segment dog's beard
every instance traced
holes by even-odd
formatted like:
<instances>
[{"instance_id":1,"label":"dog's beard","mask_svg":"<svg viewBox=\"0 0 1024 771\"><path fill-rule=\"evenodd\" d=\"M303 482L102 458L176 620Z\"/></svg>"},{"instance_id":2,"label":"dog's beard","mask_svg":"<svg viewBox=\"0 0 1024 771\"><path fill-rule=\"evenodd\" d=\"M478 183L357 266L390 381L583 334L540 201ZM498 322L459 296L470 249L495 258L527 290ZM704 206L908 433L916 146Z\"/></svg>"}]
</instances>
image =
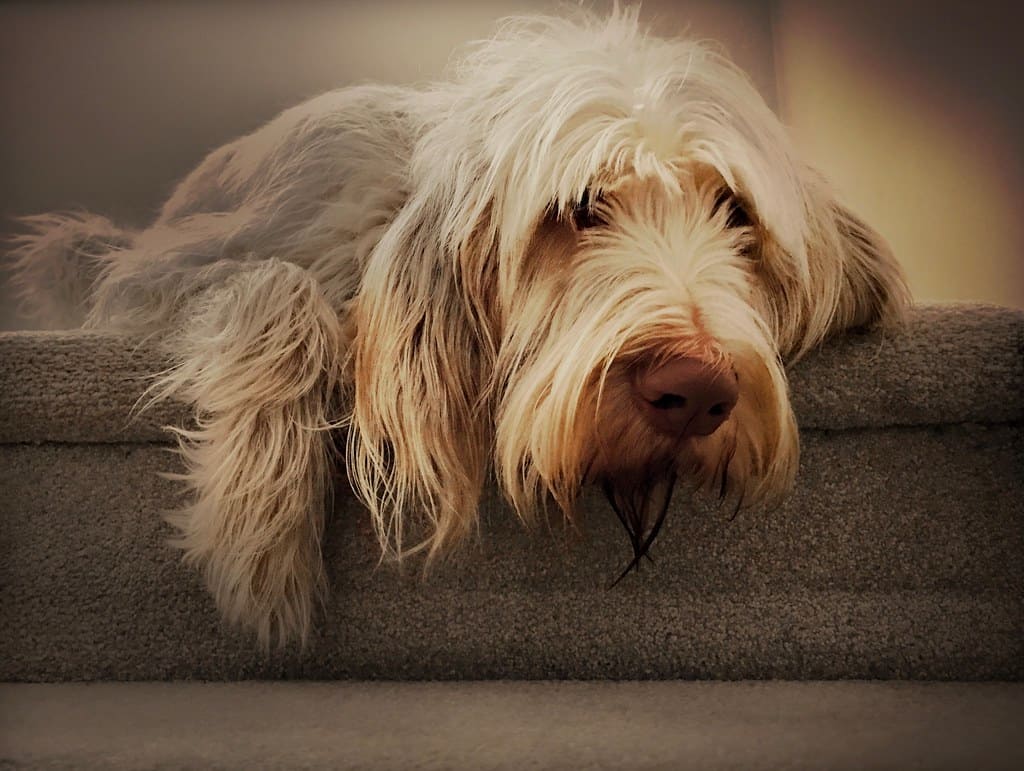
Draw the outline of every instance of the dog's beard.
<instances>
[{"instance_id":1,"label":"dog's beard","mask_svg":"<svg viewBox=\"0 0 1024 771\"><path fill-rule=\"evenodd\" d=\"M600 488L627 535L633 554L630 561L611 586L618 584L631 570L638 569L645 558L651 561L650 550L664 523L674 496L685 500L702 491L716 498L720 505L730 504L742 505L744 481L729 472L736 454L737 429L734 423L728 421L710 437L671 438L653 432L639 413L630 411L635 397L629 390L629 374L613 373L613 383L605 385L602 396L606 402L597 406L598 419L591 431L594 438L594 450L583 481L596 484Z\"/></svg>"},{"instance_id":2,"label":"dog's beard","mask_svg":"<svg viewBox=\"0 0 1024 771\"><path fill-rule=\"evenodd\" d=\"M747 506L778 500L791 484L797 449L796 430L786 396L784 376L777 361L748 350L735 353L732 358L740 379L740 398L731 418L711 435L675 439L654 432L637 409L631 387L630 364L617 362L605 371L599 368L580 391L580 399L571 410L561 410L557 404L537 397L532 411L517 411L517 415L532 414L533 420L499 423L497 454L500 460L514 459L516 472L500 477L506 492L523 519L529 519L552 499L570 521L578 520L577 497L581 488L591 483L601 489L629 539L633 557L612 585L649 558L650 549L663 527L673 498L686 500L698 495L715 503L731 517ZM527 397L520 392L505 395L512 405ZM567 429L554 435L548 427L555 425Z\"/></svg>"},{"instance_id":3,"label":"dog's beard","mask_svg":"<svg viewBox=\"0 0 1024 771\"><path fill-rule=\"evenodd\" d=\"M701 445L709 442L700 439L681 442L678 453L671 457L665 457L642 468L605 473L593 480L600 488L627 535L634 556L610 586L615 587L631 570L638 570L644 558L653 563L650 550L662 528L674 497L686 500L701 493L720 509L728 510L730 521L735 519L745 502L747 484L734 473L730 475L737 450L735 426L727 425L713 448Z\"/></svg>"},{"instance_id":4,"label":"dog's beard","mask_svg":"<svg viewBox=\"0 0 1024 771\"><path fill-rule=\"evenodd\" d=\"M665 520L675 487L677 477L674 469L665 469L663 476L653 474L649 477L637 480L626 480L607 477L601 480L601 489L628 536L634 557L610 586L615 587L632 569L638 569L643 558L651 559L649 551Z\"/></svg>"}]
</instances>

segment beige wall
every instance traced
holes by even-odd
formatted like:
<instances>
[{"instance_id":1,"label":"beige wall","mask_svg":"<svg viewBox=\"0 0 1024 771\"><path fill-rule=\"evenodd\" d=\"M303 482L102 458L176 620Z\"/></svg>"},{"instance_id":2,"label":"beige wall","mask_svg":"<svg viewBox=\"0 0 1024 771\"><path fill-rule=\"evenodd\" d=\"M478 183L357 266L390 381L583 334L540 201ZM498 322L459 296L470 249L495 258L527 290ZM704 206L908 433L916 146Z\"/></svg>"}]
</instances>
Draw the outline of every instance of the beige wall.
<instances>
[{"instance_id":1,"label":"beige wall","mask_svg":"<svg viewBox=\"0 0 1024 771\"><path fill-rule=\"evenodd\" d=\"M204 2L8 2L0 4L0 237L10 232L12 215L77 206L98 211L126 224L143 225L174 185L208 150L260 124L281 109L319 91L364 80L409 82L439 77L454 46L487 34L499 16L517 12L558 11L554 0L324 2L308 0L277 2ZM863 16L842 9L847 4L752 0L647 0L641 15L662 35L689 34L719 39L792 125L809 156L835 178L851 203L885 232L909 267L919 297L987 300L1024 306L1021 290L1022 238L1019 92L1020 54L985 52L984 42L1002 45L1010 27L985 20L993 14L960 14L959 30L982 49L948 55L948 31L894 5L868 2ZM0 328L21 326L0 280ZM979 95L977 83L988 84L997 82Z\"/></svg>"},{"instance_id":2,"label":"beige wall","mask_svg":"<svg viewBox=\"0 0 1024 771\"><path fill-rule=\"evenodd\" d=\"M828 173L848 202L888 238L907 270L918 300L981 300L1024 308L1024 209L1022 65L1019 24L1002 11L1010 4L949 2L907 3L866 0L855 4L783 0L778 4L774 27L781 112L809 159Z\"/></svg>"}]
</instances>

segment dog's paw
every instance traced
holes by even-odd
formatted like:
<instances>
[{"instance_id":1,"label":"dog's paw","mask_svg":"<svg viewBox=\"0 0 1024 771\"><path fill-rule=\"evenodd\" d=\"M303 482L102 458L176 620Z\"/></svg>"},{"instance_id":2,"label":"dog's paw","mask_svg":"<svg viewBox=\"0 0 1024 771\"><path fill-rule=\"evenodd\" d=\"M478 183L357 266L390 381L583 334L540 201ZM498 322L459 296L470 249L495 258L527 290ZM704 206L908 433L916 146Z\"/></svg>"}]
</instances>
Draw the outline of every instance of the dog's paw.
<instances>
[{"instance_id":1,"label":"dog's paw","mask_svg":"<svg viewBox=\"0 0 1024 771\"><path fill-rule=\"evenodd\" d=\"M295 511L261 508L269 501L254 501L251 496L242 496L237 499L214 502L202 497L195 503L166 517L168 522L177 528L180 534L169 542L184 551L184 561L200 569L206 585L226 622L253 632L263 650L297 641L304 644L311 629L315 611L326 591L319 551L319 529L312 521L314 515L309 510Z\"/></svg>"},{"instance_id":2,"label":"dog's paw","mask_svg":"<svg viewBox=\"0 0 1024 771\"><path fill-rule=\"evenodd\" d=\"M344 358L343 327L313 278L297 266L270 261L246 266L196 300L184 331L170 342L178 364L160 375L147 392L152 401L173 395L193 405L197 416L195 428L175 430L185 471L174 476L187 484L192 494L191 504L168 519L181 533L174 542L185 551L186 560L200 568L224 619L254 631L263 647L307 639L317 606L326 594L320 547L335 455L332 432L336 425L339 367Z\"/></svg>"}]
</instances>

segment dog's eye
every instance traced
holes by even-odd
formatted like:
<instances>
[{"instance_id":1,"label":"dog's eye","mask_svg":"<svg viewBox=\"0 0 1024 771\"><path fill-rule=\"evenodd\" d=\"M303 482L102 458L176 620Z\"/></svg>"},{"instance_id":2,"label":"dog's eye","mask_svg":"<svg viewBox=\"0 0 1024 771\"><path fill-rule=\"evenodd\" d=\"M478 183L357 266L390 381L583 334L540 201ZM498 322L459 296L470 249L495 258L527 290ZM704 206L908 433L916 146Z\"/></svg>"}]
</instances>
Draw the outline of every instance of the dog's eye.
<instances>
[{"instance_id":1,"label":"dog's eye","mask_svg":"<svg viewBox=\"0 0 1024 771\"><path fill-rule=\"evenodd\" d=\"M753 226L754 222L749 212L742 202L729 190L725 190L718 195L714 207L716 212L723 206L728 207L726 225L729 229L740 228L748 228Z\"/></svg>"},{"instance_id":2,"label":"dog's eye","mask_svg":"<svg viewBox=\"0 0 1024 771\"><path fill-rule=\"evenodd\" d=\"M605 223L597 210L597 205L600 200L599 196L593 200L590 190L586 189L583 193L580 199L574 207L572 213L572 221L577 230L583 230L601 225Z\"/></svg>"},{"instance_id":3,"label":"dog's eye","mask_svg":"<svg viewBox=\"0 0 1024 771\"><path fill-rule=\"evenodd\" d=\"M727 221L728 228L748 228L754 225L753 220L745 206L739 201L733 198Z\"/></svg>"}]
</instances>

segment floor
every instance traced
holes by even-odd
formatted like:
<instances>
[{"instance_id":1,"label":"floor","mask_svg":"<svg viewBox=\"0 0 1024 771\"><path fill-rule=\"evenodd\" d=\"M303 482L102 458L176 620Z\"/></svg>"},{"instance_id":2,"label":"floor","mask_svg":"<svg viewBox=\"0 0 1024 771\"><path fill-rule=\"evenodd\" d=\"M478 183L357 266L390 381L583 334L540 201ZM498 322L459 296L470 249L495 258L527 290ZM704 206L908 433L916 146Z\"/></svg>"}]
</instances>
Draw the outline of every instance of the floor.
<instances>
[{"instance_id":1,"label":"floor","mask_svg":"<svg viewBox=\"0 0 1024 771\"><path fill-rule=\"evenodd\" d=\"M324 682L0 684L0 768L111 768L554 769L999 769L1024 768L1024 683L799 682L498 682L454 683Z\"/></svg>"}]
</instances>

